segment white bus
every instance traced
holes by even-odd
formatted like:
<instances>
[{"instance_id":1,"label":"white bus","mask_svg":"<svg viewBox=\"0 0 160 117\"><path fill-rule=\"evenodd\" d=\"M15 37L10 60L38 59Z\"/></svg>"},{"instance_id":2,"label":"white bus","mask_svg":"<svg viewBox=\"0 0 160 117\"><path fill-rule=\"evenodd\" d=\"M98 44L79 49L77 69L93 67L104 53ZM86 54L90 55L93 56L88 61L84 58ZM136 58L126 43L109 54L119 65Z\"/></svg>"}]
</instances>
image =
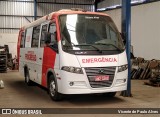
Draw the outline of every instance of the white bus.
<instances>
[{"instance_id":1,"label":"white bus","mask_svg":"<svg viewBox=\"0 0 160 117\"><path fill-rule=\"evenodd\" d=\"M119 32L111 18L106 14L94 12L83 11L83 10L72 9L70 10L62 10L54 12L35 21L20 29L17 48L18 50L19 70L21 74L23 74L25 78L25 82L29 85L31 82L35 82L47 88L49 92L51 99L55 100L60 100L63 94L88 94L101 93L106 94L109 96L115 96L116 92L126 90L127 86L128 72L128 67L125 47Z\"/></svg>"}]
</instances>

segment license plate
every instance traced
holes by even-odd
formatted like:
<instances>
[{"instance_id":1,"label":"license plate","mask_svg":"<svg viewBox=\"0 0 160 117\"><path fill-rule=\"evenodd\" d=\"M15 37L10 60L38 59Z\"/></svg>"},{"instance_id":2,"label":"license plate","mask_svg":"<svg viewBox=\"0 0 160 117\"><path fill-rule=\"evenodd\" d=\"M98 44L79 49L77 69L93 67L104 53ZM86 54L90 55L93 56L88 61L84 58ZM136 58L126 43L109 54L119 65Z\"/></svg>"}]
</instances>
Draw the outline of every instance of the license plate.
<instances>
[{"instance_id":1,"label":"license plate","mask_svg":"<svg viewBox=\"0 0 160 117\"><path fill-rule=\"evenodd\" d=\"M95 81L105 81L109 80L109 75L104 75L102 76L97 76L95 77Z\"/></svg>"}]
</instances>

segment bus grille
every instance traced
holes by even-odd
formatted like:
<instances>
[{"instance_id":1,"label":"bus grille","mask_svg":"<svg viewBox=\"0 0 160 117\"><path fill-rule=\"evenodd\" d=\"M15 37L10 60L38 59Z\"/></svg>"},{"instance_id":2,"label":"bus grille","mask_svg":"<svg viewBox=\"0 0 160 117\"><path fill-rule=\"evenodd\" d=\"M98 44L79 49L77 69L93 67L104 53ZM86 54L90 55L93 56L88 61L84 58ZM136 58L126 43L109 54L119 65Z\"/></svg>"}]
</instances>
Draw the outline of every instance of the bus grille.
<instances>
[{"instance_id":1,"label":"bus grille","mask_svg":"<svg viewBox=\"0 0 160 117\"><path fill-rule=\"evenodd\" d=\"M92 88L98 88L105 87L109 87L111 86L114 79L114 75L115 73L116 67L94 67L96 68L90 67L86 67L88 68L84 68L86 72L90 85ZM109 80L99 81L95 81L95 77L98 76L102 76L100 75L105 75L103 76L107 75L109 76Z\"/></svg>"}]
</instances>

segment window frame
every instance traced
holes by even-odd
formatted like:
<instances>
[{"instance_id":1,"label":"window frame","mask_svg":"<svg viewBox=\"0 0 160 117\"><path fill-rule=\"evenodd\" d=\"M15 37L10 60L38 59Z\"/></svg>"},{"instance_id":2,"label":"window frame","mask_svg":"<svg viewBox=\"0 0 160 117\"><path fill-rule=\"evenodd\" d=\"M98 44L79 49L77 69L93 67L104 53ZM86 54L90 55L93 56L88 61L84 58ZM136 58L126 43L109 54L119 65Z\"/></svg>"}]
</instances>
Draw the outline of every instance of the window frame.
<instances>
[{"instance_id":1,"label":"window frame","mask_svg":"<svg viewBox=\"0 0 160 117\"><path fill-rule=\"evenodd\" d=\"M41 48L45 47L43 46L42 45L41 41L42 43L42 38L43 26L46 26L47 24L47 33L49 29L49 23L48 22L46 23L41 24L40 39L39 42L40 40L39 45L40 49Z\"/></svg>"},{"instance_id":2,"label":"window frame","mask_svg":"<svg viewBox=\"0 0 160 117\"><path fill-rule=\"evenodd\" d=\"M31 48L38 48L39 47L39 36L40 38L41 25L36 25L38 26L34 26L32 31L32 35ZM35 28L39 27L39 33L37 37L38 37L38 39L34 38L33 39L34 33ZM33 44L34 39L37 40L38 40L36 43L38 44L36 46L33 46Z\"/></svg>"}]
</instances>

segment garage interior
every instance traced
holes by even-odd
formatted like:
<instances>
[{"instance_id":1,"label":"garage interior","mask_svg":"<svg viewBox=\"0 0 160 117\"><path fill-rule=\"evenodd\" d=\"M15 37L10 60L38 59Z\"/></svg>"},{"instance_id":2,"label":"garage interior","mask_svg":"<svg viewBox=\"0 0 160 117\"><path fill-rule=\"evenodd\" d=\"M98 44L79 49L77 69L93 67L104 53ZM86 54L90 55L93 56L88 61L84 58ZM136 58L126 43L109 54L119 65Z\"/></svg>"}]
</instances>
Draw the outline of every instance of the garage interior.
<instances>
[{"instance_id":1,"label":"garage interior","mask_svg":"<svg viewBox=\"0 0 160 117\"><path fill-rule=\"evenodd\" d=\"M158 13L160 6L160 0L0 0L0 51L6 50L4 52L0 52L0 59L6 62L0 62L0 104L0 108L160 108L160 53L160 49L159 45L160 41L160 22L160 13ZM115 97L111 98L100 95L94 95L96 94L88 95L73 95L65 96L64 100L59 102L52 101L48 95L46 89L40 86L35 84L32 86L27 86L24 81L24 77L20 75L18 71L17 58L17 43L18 39L19 29L25 25L54 11L57 11L63 9L70 9L73 8L81 8L87 11L92 11L104 13L108 14L112 18L118 29L126 40L126 47L128 60L129 70L127 91L123 92L118 92Z\"/></svg>"}]
</instances>

